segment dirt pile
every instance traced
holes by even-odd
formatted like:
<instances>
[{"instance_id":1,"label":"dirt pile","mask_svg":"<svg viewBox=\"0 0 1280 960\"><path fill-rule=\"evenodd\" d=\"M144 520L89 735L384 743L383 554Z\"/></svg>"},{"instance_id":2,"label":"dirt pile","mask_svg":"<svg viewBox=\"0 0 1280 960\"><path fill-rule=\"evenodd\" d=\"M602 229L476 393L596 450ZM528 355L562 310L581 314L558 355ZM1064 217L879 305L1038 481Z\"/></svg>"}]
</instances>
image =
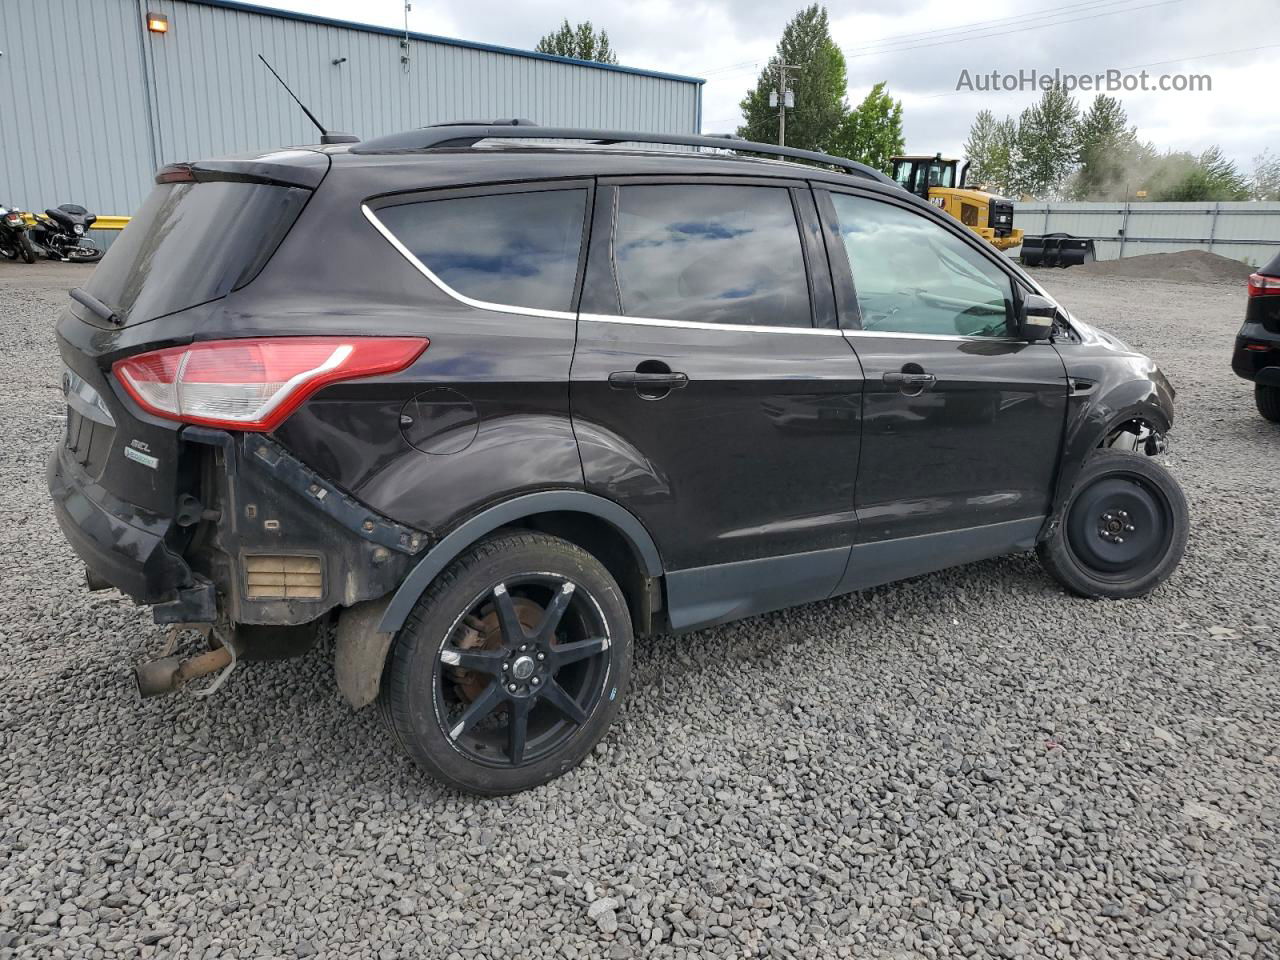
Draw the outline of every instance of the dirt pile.
<instances>
[{"instance_id":1,"label":"dirt pile","mask_svg":"<svg viewBox=\"0 0 1280 960\"><path fill-rule=\"evenodd\" d=\"M1092 276L1139 279L1154 279L1201 283L1208 282L1243 283L1254 269L1243 262L1204 251L1189 250L1167 253L1142 255L1116 260L1097 261L1072 268L1073 272L1086 273Z\"/></svg>"}]
</instances>

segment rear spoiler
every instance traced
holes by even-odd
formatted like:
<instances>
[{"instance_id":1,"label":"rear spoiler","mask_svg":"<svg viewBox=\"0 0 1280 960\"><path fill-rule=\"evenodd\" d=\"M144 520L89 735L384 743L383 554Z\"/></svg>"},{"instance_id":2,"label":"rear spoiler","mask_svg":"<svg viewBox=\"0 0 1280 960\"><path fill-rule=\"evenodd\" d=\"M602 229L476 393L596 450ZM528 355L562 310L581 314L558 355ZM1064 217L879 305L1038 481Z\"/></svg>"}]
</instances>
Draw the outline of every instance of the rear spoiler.
<instances>
[{"instance_id":1,"label":"rear spoiler","mask_svg":"<svg viewBox=\"0 0 1280 960\"><path fill-rule=\"evenodd\" d=\"M220 181L247 182L316 189L328 171L330 163L328 156L313 150L291 150L278 153L270 156L284 159L224 159L177 163L164 166L155 174L155 182L159 184Z\"/></svg>"}]
</instances>

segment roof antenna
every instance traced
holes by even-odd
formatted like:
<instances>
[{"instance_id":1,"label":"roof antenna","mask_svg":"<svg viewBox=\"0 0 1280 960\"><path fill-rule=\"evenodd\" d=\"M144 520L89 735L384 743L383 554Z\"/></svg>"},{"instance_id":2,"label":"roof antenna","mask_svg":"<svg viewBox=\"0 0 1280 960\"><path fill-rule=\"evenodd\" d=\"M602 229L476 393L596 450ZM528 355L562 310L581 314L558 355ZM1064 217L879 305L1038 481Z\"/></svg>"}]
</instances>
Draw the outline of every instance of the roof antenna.
<instances>
[{"instance_id":1,"label":"roof antenna","mask_svg":"<svg viewBox=\"0 0 1280 960\"><path fill-rule=\"evenodd\" d=\"M321 144L355 143L360 142L358 137L351 134L338 132L330 133L293 92L286 83L260 52L258 57L299 106L307 117L321 133Z\"/></svg>"}]
</instances>

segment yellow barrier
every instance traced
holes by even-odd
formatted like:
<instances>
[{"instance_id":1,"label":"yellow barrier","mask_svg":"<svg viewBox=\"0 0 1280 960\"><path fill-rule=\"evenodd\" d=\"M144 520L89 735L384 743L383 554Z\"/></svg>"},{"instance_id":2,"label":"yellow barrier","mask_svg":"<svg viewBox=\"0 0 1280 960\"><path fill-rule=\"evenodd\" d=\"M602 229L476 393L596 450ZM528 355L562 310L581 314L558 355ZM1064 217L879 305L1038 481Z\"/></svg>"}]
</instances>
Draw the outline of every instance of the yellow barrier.
<instances>
[{"instance_id":1,"label":"yellow barrier","mask_svg":"<svg viewBox=\"0 0 1280 960\"><path fill-rule=\"evenodd\" d=\"M89 229L96 230L123 230L132 219L127 216L99 216ZM34 225L37 221L31 213L24 213L23 217L29 226Z\"/></svg>"}]
</instances>

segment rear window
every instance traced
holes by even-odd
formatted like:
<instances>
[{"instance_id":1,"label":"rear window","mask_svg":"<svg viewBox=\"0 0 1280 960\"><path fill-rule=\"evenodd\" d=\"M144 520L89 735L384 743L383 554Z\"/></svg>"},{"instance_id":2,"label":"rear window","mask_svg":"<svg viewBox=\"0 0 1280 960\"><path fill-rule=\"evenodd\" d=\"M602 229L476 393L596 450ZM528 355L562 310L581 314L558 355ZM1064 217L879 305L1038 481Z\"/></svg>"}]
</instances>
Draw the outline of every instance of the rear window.
<instances>
[{"instance_id":1,"label":"rear window","mask_svg":"<svg viewBox=\"0 0 1280 960\"><path fill-rule=\"evenodd\" d=\"M459 295L484 303L565 312L571 310L584 228L587 194L583 188L450 198L383 207L376 211L377 218L434 277Z\"/></svg>"},{"instance_id":2,"label":"rear window","mask_svg":"<svg viewBox=\"0 0 1280 960\"><path fill-rule=\"evenodd\" d=\"M121 235L114 242L84 288L126 318L126 323L137 323L215 299L249 282L260 270L294 222L311 192L307 189L246 182L208 181L157 185Z\"/></svg>"}]
</instances>

